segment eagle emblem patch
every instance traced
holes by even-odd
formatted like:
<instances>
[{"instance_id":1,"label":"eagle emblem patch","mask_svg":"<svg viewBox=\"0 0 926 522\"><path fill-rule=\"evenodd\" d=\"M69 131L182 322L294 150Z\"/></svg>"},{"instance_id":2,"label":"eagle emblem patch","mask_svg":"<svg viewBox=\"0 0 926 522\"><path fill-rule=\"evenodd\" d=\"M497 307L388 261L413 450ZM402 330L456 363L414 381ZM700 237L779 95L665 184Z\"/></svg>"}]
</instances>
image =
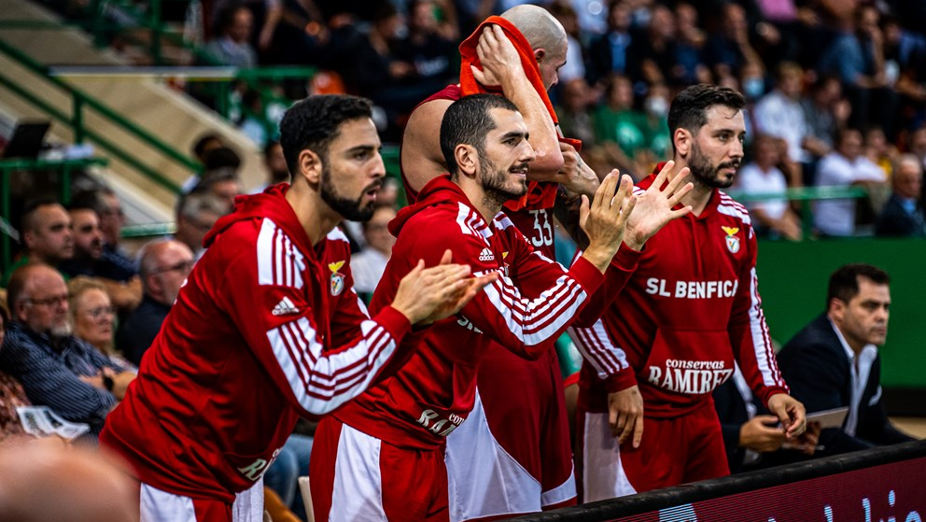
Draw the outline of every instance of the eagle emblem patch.
<instances>
[{"instance_id":1,"label":"eagle emblem patch","mask_svg":"<svg viewBox=\"0 0 926 522\"><path fill-rule=\"evenodd\" d=\"M731 227L721 226L722 230L726 233L725 242L728 249L731 253L736 254L740 249L740 239L737 235L740 229L737 227Z\"/></svg>"}]
</instances>

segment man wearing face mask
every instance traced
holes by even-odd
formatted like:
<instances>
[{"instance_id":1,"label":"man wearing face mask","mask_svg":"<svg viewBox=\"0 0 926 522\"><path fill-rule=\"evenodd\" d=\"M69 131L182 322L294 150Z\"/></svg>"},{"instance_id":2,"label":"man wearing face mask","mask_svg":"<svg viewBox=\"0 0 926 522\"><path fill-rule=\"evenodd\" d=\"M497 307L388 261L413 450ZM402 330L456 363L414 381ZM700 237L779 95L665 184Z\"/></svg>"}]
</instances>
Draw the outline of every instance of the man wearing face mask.
<instances>
[{"instance_id":1,"label":"man wearing face mask","mask_svg":"<svg viewBox=\"0 0 926 522\"><path fill-rule=\"evenodd\" d=\"M732 377L736 360L753 392L783 424L782 434L790 440L805 432L805 407L788 395L788 388L777 369L756 284L756 239L747 210L719 189L731 187L743 156L743 97L732 89L703 84L686 88L673 100L668 117L674 151L674 169L689 168L694 188L680 202L692 208L692 213L670 223L648 241L637 270L631 277L617 306L612 305L593 328L577 328L571 333L585 359L580 379L578 438L580 442L577 475L583 482L583 502L590 502L729 474L721 427L710 396L713 389ZM651 176L638 183L638 191L652 186L655 178Z\"/></svg>"}]
</instances>

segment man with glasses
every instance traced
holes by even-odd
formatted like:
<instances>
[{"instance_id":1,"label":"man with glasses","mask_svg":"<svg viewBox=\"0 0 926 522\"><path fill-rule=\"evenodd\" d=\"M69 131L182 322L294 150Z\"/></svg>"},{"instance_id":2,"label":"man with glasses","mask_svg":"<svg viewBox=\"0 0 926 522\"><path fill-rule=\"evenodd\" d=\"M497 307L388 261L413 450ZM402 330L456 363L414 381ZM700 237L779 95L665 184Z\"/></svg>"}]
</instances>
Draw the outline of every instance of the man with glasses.
<instances>
[{"instance_id":1,"label":"man with glasses","mask_svg":"<svg viewBox=\"0 0 926 522\"><path fill-rule=\"evenodd\" d=\"M148 243L142 247L140 254L140 273L144 292L141 303L126 319L119 327L116 338L117 344L123 351L127 359L135 365L139 365L143 354L151 344L157 334L194 262L193 252L182 242L169 239L161 239Z\"/></svg>"},{"instance_id":2,"label":"man with glasses","mask_svg":"<svg viewBox=\"0 0 926 522\"><path fill-rule=\"evenodd\" d=\"M73 336L69 319L68 290L63 278L59 272L47 264L33 263L19 268L12 274L8 288L7 301L12 317L4 347L0 352L0 369L20 380L32 404L48 406L62 417L70 421L89 424L93 435L97 435L102 428L106 416L119 399L111 393L115 384L134 377L133 373L104 356L91 346Z\"/></svg>"}]
</instances>

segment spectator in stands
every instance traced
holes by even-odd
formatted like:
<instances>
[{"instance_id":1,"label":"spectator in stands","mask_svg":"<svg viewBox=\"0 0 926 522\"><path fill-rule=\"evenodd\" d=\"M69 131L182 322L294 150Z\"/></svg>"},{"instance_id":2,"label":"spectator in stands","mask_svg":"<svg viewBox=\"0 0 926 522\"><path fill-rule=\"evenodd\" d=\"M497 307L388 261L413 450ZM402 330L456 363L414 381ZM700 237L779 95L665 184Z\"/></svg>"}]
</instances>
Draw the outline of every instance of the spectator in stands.
<instances>
[{"instance_id":1,"label":"spectator in stands","mask_svg":"<svg viewBox=\"0 0 926 522\"><path fill-rule=\"evenodd\" d=\"M880 14L875 6L860 6L854 13L846 14L840 21L840 33L821 56L819 68L823 74L835 74L839 76L852 107L849 125L858 128L866 128L872 119L880 122L888 136L892 136L892 128L897 94L888 86L883 57L883 35L878 24Z\"/></svg>"},{"instance_id":2,"label":"spectator in stands","mask_svg":"<svg viewBox=\"0 0 926 522\"><path fill-rule=\"evenodd\" d=\"M849 264L839 268L830 277L825 311L794 336L777 355L779 368L791 388L791 394L805 404L809 413L847 406L849 411L842 429L824 429L819 442L825 447L818 455L826 455L913 440L893 427L885 414L880 378L879 346L885 342L891 301L888 274L873 265Z\"/></svg>"},{"instance_id":3,"label":"spectator in stands","mask_svg":"<svg viewBox=\"0 0 926 522\"><path fill-rule=\"evenodd\" d=\"M234 3L224 8L218 15L216 32L219 36L205 46L206 51L220 64L248 68L256 66L257 62L256 54L250 43L250 39L253 26L253 14L245 7Z\"/></svg>"},{"instance_id":4,"label":"spectator in stands","mask_svg":"<svg viewBox=\"0 0 926 522\"><path fill-rule=\"evenodd\" d=\"M72 258L61 263L58 268L69 277L84 276L91 277L104 286L118 309L129 310L137 306L141 299L142 290L140 280L134 270L130 271L103 258L103 238L99 223L99 218L94 208L73 206L69 211L72 226L74 253Z\"/></svg>"},{"instance_id":5,"label":"spectator in stands","mask_svg":"<svg viewBox=\"0 0 926 522\"><path fill-rule=\"evenodd\" d=\"M370 219L362 224L364 237L367 245L362 251L351 256L350 266L353 274L355 291L366 299L370 297L377 286L392 252L392 248L395 242L395 237L388 231L388 223L397 216L394 208L385 206L379 206Z\"/></svg>"},{"instance_id":6,"label":"spectator in stands","mask_svg":"<svg viewBox=\"0 0 926 522\"><path fill-rule=\"evenodd\" d=\"M619 161L613 166L623 171L628 171L640 177L646 172L648 126L645 115L633 108L634 100L633 86L630 80L624 76L615 75L610 78L605 94L605 103L598 107L593 114L595 133L599 140L612 151L612 156Z\"/></svg>"},{"instance_id":7,"label":"spectator in stands","mask_svg":"<svg viewBox=\"0 0 926 522\"><path fill-rule=\"evenodd\" d=\"M635 38L632 45L628 50L628 55L632 57L630 75L635 81L641 81L650 84L671 84L676 85L681 83L682 69L677 65L676 30L674 14L669 8L657 4L652 7L646 33L642 34L640 38Z\"/></svg>"},{"instance_id":8,"label":"spectator in stands","mask_svg":"<svg viewBox=\"0 0 926 522\"><path fill-rule=\"evenodd\" d=\"M868 128L864 135L864 154L870 161L878 166L884 172L886 179L891 179L894 163L898 154L897 148L892 144L888 142L883 130L879 127L873 126Z\"/></svg>"},{"instance_id":9,"label":"spectator in stands","mask_svg":"<svg viewBox=\"0 0 926 522\"><path fill-rule=\"evenodd\" d=\"M264 149L263 153L264 165L267 172L266 184L262 187L260 191L269 186L290 181L291 177L287 167L285 158L279 141L271 141Z\"/></svg>"},{"instance_id":10,"label":"spectator in stands","mask_svg":"<svg viewBox=\"0 0 926 522\"><path fill-rule=\"evenodd\" d=\"M854 185L862 185L870 190L885 183L884 172L876 165L862 155L862 137L858 129L842 129L838 134L836 149L821 160L816 178L816 187L846 187ZM852 236L855 231L856 201L849 199L817 200L814 206L814 223L817 230L824 235L833 236Z\"/></svg>"},{"instance_id":11,"label":"spectator in stands","mask_svg":"<svg viewBox=\"0 0 926 522\"><path fill-rule=\"evenodd\" d=\"M810 95L802 99L801 104L807 129L804 146L817 159L823 157L832 150L838 129L844 127L851 111L851 106L842 96L841 84L838 78L833 76L825 76L818 79L811 88Z\"/></svg>"},{"instance_id":12,"label":"spectator in stands","mask_svg":"<svg viewBox=\"0 0 926 522\"><path fill-rule=\"evenodd\" d=\"M402 19L391 3L383 3L376 10L369 32L365 37L361 36L345 74L345 80L362 95L367 96L390 113L394 113L411 110L414 104L427 96L427 91L420 93L407 89L407 84L415 75L415 65L401 58L394 52L398 44L396 36L402 25Z\"/></svg>"},{"instance_id":13,"label":"spectator in stands","mask_svg":"<svg viewBox=\"0 0 926 522\"><path fill-rule=\"evenodd\" d=\"M589 109L592 104L592 97L585 79L581 77L577 77L570 80L562 82L562 89L561 104L555 108L563 134L568 137L582 140L584 149L594 146L597 140L591 115Z\"/></svg>"},{"instance_id":14,"label":"spectator in stands","mask_svg":"<svg viewBox=\"0 0 926 522\"><path fill-rule=\"evenodd\" d=\"M754 151L753 160L742 168L737 178L737 188L744 194L757 194L784 193L788 187L785 176L777 166L780 160L776 138L768 135L760 135L754 141ZM781 237L796 241L802 238L800 218L790 209L787 198L748 203L751 216L755 219L754 225L759 235L769 235L774 238Z\"/></svg>"},{"instance_id":15,"label":"spectator in stands","mask_svg":"<svg viewBox=\"0 0 926 522\"><path fill-rule=\"evenodd\" d=\"M206 175L214 171L228 169L237 172L241 164L241 157L234 149L221 144L217 146L213 146L206 151L201 159L203 166L203 172L191 176L183 183L181 188L184 193L188 193L196 189Z\"/></svg>"},{"instance_id":16,"label":"spectator in stands","mask_svg":"<svg viewBox=\"0 0 926 522\"><path fill-rule=\"evenodd\" d=\"M675 15L677 30L676 63L675 79L685 85L696 83L709 83L711 79L710 69L704 64L703 56L706 37L704 32L698 25L698 12L692 4L683 2L678 2L675 8Z\"/></svg>"},{"instance_id":17,"label":"spectator in stands","mask_svg":"<svg viewBox=\"0 0 926 522\"><path fill-rule=\"evenodd\" d=\"M228 213L231 209L226 200L207 193L191 193L180 198L177 206L176 219L176 231L173 237L183 243L194 253L194 259L199 259L204 252L202 242L205 235L219 218Z\"/></svg>"},{"instance_id":18,"label":"spectator in stands","mask_svg":"<svg viewBox=\"0 0 926 522\"><path fill-rule=\"evenodd\" d=\"M141 278L144 290L144 294L141 304L120 324L116 337L117 345L132 364L139 366L143 355L153 341L176 298L181 286L192 268L194 261L193 253L187 245L177 240L161 239L150 242L143 246L139 253Z\"/></svg>"},{"instance_id":19,"label":"spectator in stands","mask_svg":"<svg viewBox=\"0 0 926 522\"><path fill-rule=\"evenodd\" d=\"M629 67L628 49L633 39L630 32L631 18L630 10L626 2L613 0L609 3L607 20L608 28L607 32L592 42L588 51L588 57L586 69L588 82L593 85L604 85L612 74L621 75L627 74Z\"/></svg>"},{"instance_id":20,"label":"spectator in stands","mask_svg":"<svg viewBox=\"0 0 926 522\"><path fill-rule=\"evenodd\" d=\"M794 62L784 62L779 67L777 84L774 90L759 100L755 107L754 115L756 127L758 131L784 140L787 144L787 157L781 159L787 163L790 186L802 186L801 164L810 163L811 158L803 146L808 133L803 111L800 102L802 92L803 70Z\"/></svg>"},{"instance_id":21,"label":"spectator in stands","mask_svg":"<svg viewBox=\"0 0 926 522\"><path fill-rule=\"evenodd\" d=\"M242 193L242 188L240 178L236 170L228 167L224 167L205 172L199 182L194 188L192 192L197 193L209 194L223 201L228 208L232 208L236 197Z\"/></svg>"},{"instance_id":22,"label":"spectator in stands","mask_svg":"<svg viewBox=\"0 0 926 522\"><path fill-rule=\"evenodd\" d=\"M583 45L579 42L581 38L578 19L576 12L572 6L565 2L552 2L548 9L551 14L562 24L567 36L567 49L566 62L559 70L559 83L564 86L569 82L577 78L586 78L586 69L583 56Z\"/></svg>"},{"instance_id":23,"label":"spectator in stands","mask_svg":"<svg viewBox=\"0 0 926 522\"><path fill-rule=\"evenodd\" d=\"M710 37L705 47L705 57L708 65L718 81L728 76L737 77L741 66L747 62L763 63L761 59L752 46L749 40L749 28L745 10L737 3L724 3L722 10L722 31Z\"/></svg>"},{"instance_id":24,"label":"spectator in stands","mask_svg":"<svg viewBox=\"0 0 926 522\"><path fill-rule=\"evenodd\" d=\"M22 406L30 406L31 404L21 384L18 380L1 370L0 371L0 445L9 438L25 434L22 424L17 412L16 408ZM6 309L5 304L0 303L0 350L2 350L5 330L9 324L9 316Z\"/></svg>"},{"instance_id":25,"label":"spectator in stands","mask_svg":"<svg viewBox=\"0 0 926 522\"><path fill-rule=\"evenodd\" d=\"M78 277L68 281L69 299L69 308L75 337L91 345L115 363L132 371L137 371L116 349L114 342L115 309L104 286L95 280L84 277Z\"/></svg>"},{"instance_id":26,"label":"spectator in stands","mask_svg":"<svg viewBox=\"0 0 926 522\"><path fill-rule=\"evenodd\" d=\"M204 172L208 172L225 168L228 168L236 171L240 168L242 161L240 156L233 148L226 146L220 146L205 153L203 160Z\"/></svg>"},{"instance_id":27,"label":"spectator in stands","mask_svg":"<svg viewBox=\"0 0 926 522\"><path fill-rule=\"evenodd\" d=\"M113 189L102 186L74 194L71 199L70 208L91 208L97 213L100 231L103 239L103 250L100 261L112 265L122 272L132 274L136 273L135 262L127 256L120 245L122 228L125 224L125 216L118 198Z\"/></svg>"},{"instance_id":28,"label":"spectator in stands","mask_svg":"<svg viewBox=\"0 0 926 522\"><path fill-rule=\"evenodd\" d=\"M880 236L926 237L926 219L924 219L924 211L921 201L923 170L922 164L917 157L911 154L904 154L898 159L892 179L893 191L876 222L876 234Z\"/></svg>"},{"instance_id":29,"label":"spectator in stands","mask_svg":"<svg viewBox=\"0 0 926 522\"><path fill-rule=\"evenodd\" d=\"M69 318L68 290L63 278L53 267L39 262L18 268L11 277L7 298L13 319L0 354L0 368L21 382L29 398L34 404L48 406L62 417L70 421L89 424L92 434L98 435L107 414L122 396L136 375L110 360L90 345L73 336Z\"/></svg>"},{"instance_id":30,"label":"spectator in stands","mask_svg":"<svg viewBox=\"0 0 926 522\"><path fill-rule=\"evenodd\" d=\"M408 35L397 43L395 57L413 66L413 72L408 79L415 84L415 89L425 89L429 92L437 91L450 83L455 83L458 72L455 67L457 63L457 43L446 38L440 32L440 28L435 12L437 2L430 0L413 0L408 3Z\"/></svg>"},{"instance_id":31,"label":"spectator in stands","mask_svg":"<svg viewBox=\"0 0 926 522\"><path fill-rule=\"evenodd\" d=\"M199 137L195 142L191 150L195 158L202 163L204 163L207 153L212 150L225 146L221 136L211 132L207 132Z\"/></svg>"},{"instance_id":32,"label":"spectator in stands","mask_svg":"<svg viewBox=\"0 0 926 522\"><path fill-rule=\"evenodd\" d=\"M71 219L65 208L54 200L46 199L40 199L26 204L22 214L20 232L24 248L20 255L8 269L0 286L7 287L12 274L16 269L29 263L36 262L46 263L52 266L56 266L65 260L73 257L74 251L74 245L71 227Z\"/></svg>"}]
</instances>

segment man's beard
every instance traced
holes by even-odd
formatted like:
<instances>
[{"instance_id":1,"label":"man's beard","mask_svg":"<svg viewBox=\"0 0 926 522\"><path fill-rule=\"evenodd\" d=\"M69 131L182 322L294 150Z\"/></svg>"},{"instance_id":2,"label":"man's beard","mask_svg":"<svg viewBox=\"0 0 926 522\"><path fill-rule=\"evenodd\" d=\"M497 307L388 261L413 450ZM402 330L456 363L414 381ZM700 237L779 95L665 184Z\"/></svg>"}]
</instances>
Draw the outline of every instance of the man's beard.
<instances>
[{"instance_id":1,"label":"man's beard","mask_svg":"<svg viewBox=\"0 0 926 522\"><path fill-rule=\"evenodd\" d=\"M57 339L61 339L72 335L73 329L69 321L66 320L56 325L52 325L49 329L49 334L51 338Z\"/></svg>"},{"instance_id":2,"label":"man's beard","mask_svg":"<svg viewBox=\"0 0 926 522\"><path fill-rule=\"evenodd\" d=\"M737 160L721 163L715 167L711 165L710 160L701 153L700 149L697 145L693 145L688 163L691 174L695 181L703 186L713 188L727 188L731 186L735 180L735 176L727 180L720 177L719 172L721 169L732 168L737 171L741 163Z\"/></svg>"},{"instance_id":3,"label":"man's beard","mask_svg":"<svg viewBox=\"0 0 926 522\"><path fill-rule=\"evenodd\" d=\"M492 161L484 157L480 157L480 170L483 174L482 185L487 199L497 204L503 204L508 201L514 199L519 198L527 192L527 187L526 183L520 185L519 189L511 189L506 186L509 179L509 173L498 169Z\"/></svg>"},{"instance_id":4,"label":"man's beard","mask_svg":"<svg viewBox=\"0 0 926 522\"><path fill-rule=\"evenodd\" d=\"M322 198L328 205L345 219L353 221L368 221L372 216L375 210L375 202L371 202L369 205L363 206L363 197L369 190L381 188L382 182L378 180L365 188L359 197L355 201L338 194L332 181L332 176L330 170L325 166L322 171L320 187L320 194Z\"/></svg>"}]
</instances>

